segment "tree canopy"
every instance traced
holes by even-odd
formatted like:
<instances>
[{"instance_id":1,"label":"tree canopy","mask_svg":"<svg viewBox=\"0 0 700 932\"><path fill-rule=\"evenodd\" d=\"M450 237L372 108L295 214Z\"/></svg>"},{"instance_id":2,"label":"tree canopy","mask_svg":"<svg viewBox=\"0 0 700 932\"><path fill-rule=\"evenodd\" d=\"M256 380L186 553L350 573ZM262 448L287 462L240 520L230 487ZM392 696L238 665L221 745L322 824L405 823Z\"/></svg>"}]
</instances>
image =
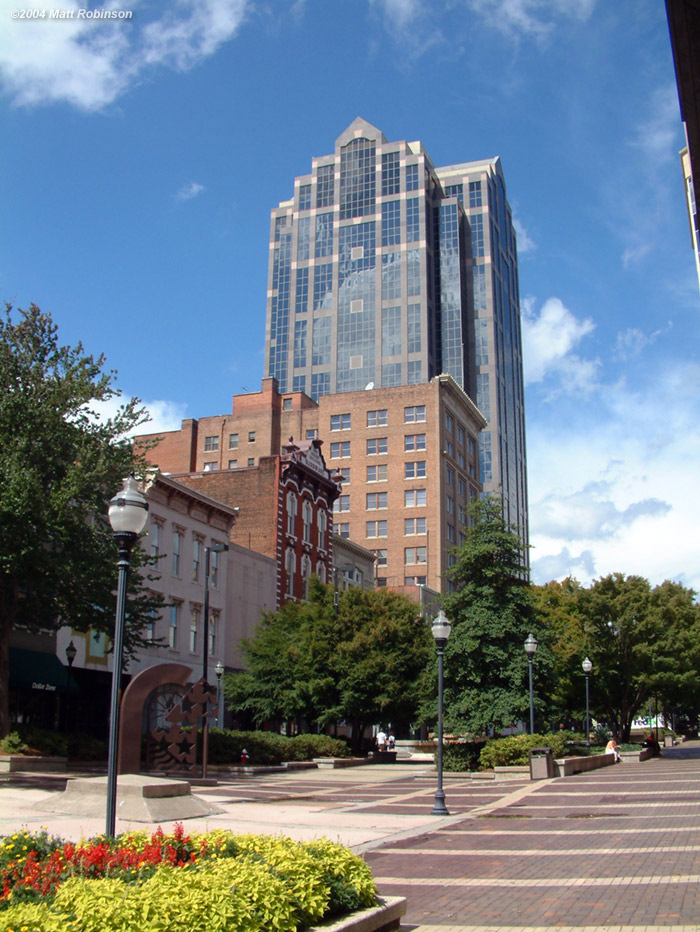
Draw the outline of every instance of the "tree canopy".
<instances>
[{"instance_id":1,"label":"tree canopy","mask_svg":"<svg viewBox=\"0 0 700 932\"><path fill-rule=\"evenodd\" d=\"M121 486L121 480L135 468L133 449L127 433L148 419L137 398L123 403L112 417L100 417L96 405L119 396L114 373L104 371L105 358L87 355L80 343L73 347L60 345L56 326L48 315L34 305L13 315L9 305L0 316L0 520L0 737L9 729L8 693L10 632L16 625L32 631L51 630L66 624L81 632L91 629L113 634L116 574L114 542L106 516L107 502ZM137 573L133 574L125 648L128 654L142 643L140 633L150 613L163 602L149 595ZM134 562L149 562L138 550Z\"/></svg>"},{"instance_id":2,"label":"tree canopy","mask_svg":"<svg viewBox=\"0 0 700 932\"><path fill-rule=\"evenodd\" d=\"M678 583L667 581L655 587L642 577L617 573L600 578L586 589L572 579L535 588L538 613L549 630L553 645L556 689L554 699L559 709L571 714L580 713L584 699L582 660L587 655L594 665L590 680L591 711L595 717L608 723L617 737L626 741L629 737L632 722L651 697L658 697L667 703L695 711L700 697L700 608L695 601L695 592Z\"/></svg>"},{"instance_id":3,"label":"tree canopy","mask_svg":"<svg viewBox=\"0 0 700 932\"><path fill-rule=\"evenodd\" d=\"M324 727L344 722L352 726L352 746L359 750L365 729L373 723L408 725L415 719L418 697L417 682L424 673L433 649L428 627L418 616L417 605L402 595L384 589L369 591L354 587L340 593L337 618L334 611L332 588L312 579L309 603L286 603L277 613L265 613L255 635L243 643L247 672L226 677L226 705L234 711L248 711L258 725L268 720L293 722L298 729Z\"/></svg>"},{"instance_id":4,"label":"tree canopy","mask_svg":"<svg viewBox=\"0 0 700 932\"><path fill-rule=\"evenodd\" d=\"M537 658L538 676L548 667L546 644L538 626L529 585L523 563L523 545L517 534L505 524L500 504L492 497L471 504L470 515L473 522L467 531L465 543L454 552L456 563L447 573L453 589L443 597L443 608L454 626L445 650L445 724L447 728L463 732L481 733L493 728L498 730L527 719L529 706L528 667L523 645L529 633L533 632L541 645Z\"/></svg>"}]
</instances>

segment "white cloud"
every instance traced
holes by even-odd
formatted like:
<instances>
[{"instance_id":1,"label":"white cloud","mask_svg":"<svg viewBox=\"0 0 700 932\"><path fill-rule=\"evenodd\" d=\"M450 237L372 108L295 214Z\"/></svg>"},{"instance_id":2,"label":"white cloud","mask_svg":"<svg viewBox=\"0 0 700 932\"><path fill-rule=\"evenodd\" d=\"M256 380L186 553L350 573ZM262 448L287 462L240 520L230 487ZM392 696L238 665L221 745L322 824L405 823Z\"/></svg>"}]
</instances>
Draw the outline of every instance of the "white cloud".
<instances>
[{"instance_id":1,"label":"white cloud","mask_svg":"<svg viewBox=\"0 0 700 932\"><path fill-rule=\"evenodd\" d=\"M579 20L586 20L592 13L596 0L468 0L469 5L488 25L514 37L522 36L540 41L548 39L553 31L558 17L573 17Z\"/></svg>"},{"instance_id":2,"label":"white cloud","mask_svg":"<svg viewBox=\"0 0 700 932\"><path fill-rule=\"evenodd\" d=\"M190 183L182 185L173 197L177 200L184 201L192 199L205 190L204 186L196 182L190 182Z\"/></svg>"},{"instance_id":3,"label":"white cloud","mask_svg":"<svg viewBox=\"0 0 700 932\"><path fill-rule=\"evenodd\" d=\"M673 324L670 320L666 327L657 330L647 335L637 328L630 328L617 334L616 344L614 351L615 358L621 360L628 360L639 356L647 346L652 345L662 335L669 332L672 328Z\"/></svg>"},{"instance_id":4,"label":"white cloud","mask_svg":"<svg viewBox=\"0 0 700 932\"><path fill-rule=\"evenodd\" d=\"M60 8L77 17L65 20L44 19L10 20L10 8L17 6L9 0L0 0L0 11L4 24L0 34L0 83L16 105L29 106L64 101L82 110L95 111L114 101L149 70L161 65L184 71L214 53L219 46L234 36L245 17L247 0L183 0L156 18L146 19L150 10L144 0L132 0L127 6L134 12L131 20L112 20L78 19L79 0L64 0ZM122 11L126 6L116 0L108 0L101 9ZM26 9L43 9L40 0L29 0L21 5Z\"/></svg>"},{"instance_id":5,"label":"white cloud","mask_svg":"<svg viewBox=\"0 0 700 932\"><path fill-rule=\"evenodd\" d=\"M599 362L595 360L585 360L571 351L583 338L594 330L595 326L590 318L579 320L567 309L559 298L553 297L546 300L538 315L534 309L534 299L528 298L523 302L522 315L522 332L524 379L526 385L554 378L557 384L547 392L550 398L564 392L588 392L595 386Z\"/></svg>"},{"instance_id":6,"label":"white cloud","mask_svg":"<svg viewBox=\"0 0 700 932\"><path fill-rule=\"evenodd\" d=\"M129 432L129 436L136 436L146 433L160 433L180 429L182 420L185 416L187 408L186 404L163 400L141 402L141 407L145 408L151 418ZM91 403L89 407L96 417L97 421L103 421L116 416L120 408L130 397L126 392L120 396L116 396L102 402Z\"/></svg>"},{"instance_id":7,"label":"white cloud","mask_svg":"<svg viewBox=\"0 0 700 932\"><path fill-rule=\"evenodd\" d=\"M517 247L519 256L535 251L537 246L534 240L529 234L518 218L514 217L513 223L517 239Z\"/></svg>"},{"instance_id":8,"label":"white cloud","mask_svg":"<svg viewBox=\"0 0 700 932\"><path fill-rule=\"evenodd\" d=\"M580 405L560 412L555 424L537 423L528 433L528 453L533 579L538 583L572 574L586 584L596 577L616 571L643 575L656 584L670 577L700 590L700 499L695 490L695 465L700 459L700 366L676 364L664 373L650 373L642 389L633 392L624 386L609 386L597 396L595 409Z\"/></svg>"},{"instance_id":9,"label":"white cloud","mask_svg":"<svg viewBox=\"0 0 700 932\"><path fill-rule=\"evenodd\" d=\"M395 28L403 30L419 17L423 10L420 0L380 0L382 6L386 17Z\"/></svg>"},{"instance_id":10,"label":"white cloud","mask_svg":"<svg viewBox=\"0 0 700 932\"><path fill-rule=\"evenodd\" d=\"M631 144L644 152L649 160L656 165L660 162L667 162L677 159L677 142L680 118L678 96L675 84L668 84L655 90L651 96L646 117L638 126Z\"/></svg>"}]
</instances>

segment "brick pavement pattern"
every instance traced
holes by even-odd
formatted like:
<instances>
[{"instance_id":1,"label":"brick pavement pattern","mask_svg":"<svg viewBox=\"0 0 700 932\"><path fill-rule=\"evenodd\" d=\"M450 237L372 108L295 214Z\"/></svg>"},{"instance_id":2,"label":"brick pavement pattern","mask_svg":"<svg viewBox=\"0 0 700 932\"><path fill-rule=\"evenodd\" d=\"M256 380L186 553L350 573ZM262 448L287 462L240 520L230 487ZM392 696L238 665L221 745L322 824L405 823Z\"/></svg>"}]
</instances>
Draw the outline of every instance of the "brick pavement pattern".
<instances>
[{"instance_id":1,"label":"brick pavement pattern","mask_svg":"<svg viewBox=\"0 0 700 932\"><path fill-rule=\"evenodd\" d=\"M534 782L525 793L508 796L485 811L465 813L465 818L428 834L386 844L366 854L382 894L406 896L408 903L405 928L420 932L495 932L502 929L512 932L548 928L615 932L664 928L676 932L700 931L700 743L694 742L675 749L665 749L662 758L639 764L625 764L567 778ZM458 813L466 801L461 784L446 784L447 804L451 814Z\"/></svg>"}]
</instances>

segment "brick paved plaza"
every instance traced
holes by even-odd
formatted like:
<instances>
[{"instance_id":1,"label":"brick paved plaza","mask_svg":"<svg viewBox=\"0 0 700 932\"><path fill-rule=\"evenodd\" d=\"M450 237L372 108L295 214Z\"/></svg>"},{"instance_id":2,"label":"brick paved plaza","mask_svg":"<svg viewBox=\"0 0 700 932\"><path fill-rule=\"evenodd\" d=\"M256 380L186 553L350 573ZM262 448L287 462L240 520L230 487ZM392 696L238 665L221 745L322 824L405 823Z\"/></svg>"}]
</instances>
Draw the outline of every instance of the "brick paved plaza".
<instances>
[{"instance_id":1,"label":"brick paved plaza","mask_svg":"<svg viewBox=\"0 0 700 932\"><path fill-rule=\"evenodd\" d=\"M640 764L624 764L572 777L535 782L496 783L448 775L444 783L450 817L430 816L436 775L423 765L370 766L338 771L310 771L243 778L222 777L216 786L194 787L195 794L222 807L222 814L185 823L191 829L226 827L236 831L263 831L305 838L326 834L363 852L372 868L381 894L406 896L409 908L401 928L415 932L517 932L546 928L586 930L700 930L700 742L690 742L677 749L665 749L663 758ZM0 787L0 833L6 834L23 825L75 838L104 830L99 820L48 816L40 807L65 785L65 778L4 775ZM130 827L118 821L118 832Z\"/></svg>"}]
</instances>

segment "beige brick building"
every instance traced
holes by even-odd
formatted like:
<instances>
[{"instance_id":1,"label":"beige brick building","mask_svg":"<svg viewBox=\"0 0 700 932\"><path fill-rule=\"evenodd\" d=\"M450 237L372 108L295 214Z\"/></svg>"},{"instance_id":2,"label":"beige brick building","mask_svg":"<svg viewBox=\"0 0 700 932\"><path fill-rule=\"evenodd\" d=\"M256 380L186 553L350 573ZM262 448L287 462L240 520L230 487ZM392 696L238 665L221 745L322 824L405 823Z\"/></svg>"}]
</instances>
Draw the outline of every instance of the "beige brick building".
<instances>
[{"instance_id":1,"label":"beige brick building","mask_svg":"<svg viewBox=\"0 0 700 932\"><path fill-rule=\"evenodd\" d=\"M279 394L275 378L263 380L261 392L234 396L232 414L183 421L181 430L148 437L159 442L148 453L149 462L171 473L201 473L255 467L261 458L279 454L290 437L322 440L326 464L343 475L342 490L334 505L334 532L376 553L376 585L397 588L425 586L440 591L448 587L442 577L452 560L451 551L463 541L466 524L465 507L481 490L478 472L478 437L486 422L478 409L450 375L440 375L425 383L320 396L317 403L301 392ZM245 511L257 512L261 502L243 495L235 503L241 508L237 528L246 526ZM209 494L216 494L213 487L206 486Z\"/></svg>"}]
</instances>

